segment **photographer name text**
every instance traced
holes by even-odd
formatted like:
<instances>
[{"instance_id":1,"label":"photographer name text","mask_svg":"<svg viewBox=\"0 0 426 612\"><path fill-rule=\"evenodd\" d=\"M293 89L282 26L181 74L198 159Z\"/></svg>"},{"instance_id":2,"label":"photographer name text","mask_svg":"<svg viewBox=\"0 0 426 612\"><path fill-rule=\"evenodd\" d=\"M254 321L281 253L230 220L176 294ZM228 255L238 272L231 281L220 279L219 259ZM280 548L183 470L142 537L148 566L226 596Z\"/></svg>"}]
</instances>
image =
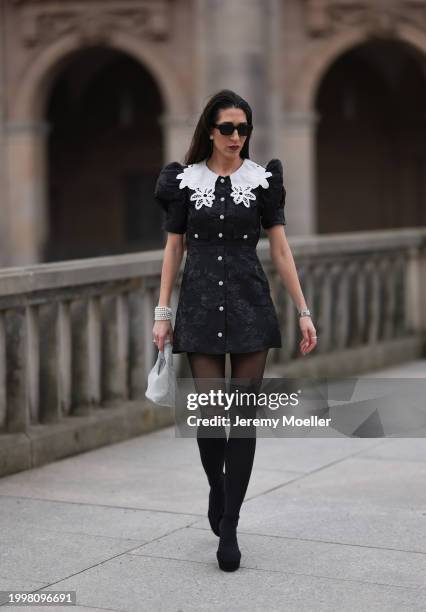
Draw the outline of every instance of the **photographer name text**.
<instances>
[{"instance_id":1,"label":"photographer name text","mask_svg":"<svg viewBox=\"0 0 426 612\"><path fill-rule=\"evenodd\" d=\"M275 429L279 426L286 427L325 427L330 426L331 418L324 418L313 416L302 418L298 418L293 415L288 417L283 415L282 418L260 418L256 417L250 418L243 418L237 415L233 421L227 416L214 416L210 418L203 418L192 415L186 418L189 426L211 426L215 427L226 426L241 426L245 427L256 426L271 427Z\"/></svg>"}]
</instances>

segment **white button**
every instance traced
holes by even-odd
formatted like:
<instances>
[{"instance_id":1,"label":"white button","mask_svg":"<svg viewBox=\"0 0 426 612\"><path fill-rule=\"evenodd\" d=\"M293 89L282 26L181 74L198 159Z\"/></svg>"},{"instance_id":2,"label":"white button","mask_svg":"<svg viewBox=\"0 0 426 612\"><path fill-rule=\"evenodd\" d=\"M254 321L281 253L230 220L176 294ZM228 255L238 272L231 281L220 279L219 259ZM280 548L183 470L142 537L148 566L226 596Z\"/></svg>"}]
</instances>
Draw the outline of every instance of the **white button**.
<instances>
[{"instance_id":1,"label":"white button","mask_svg":"<svg viewBox=\"0 0 426 612\"><path fill-rule=\"evenodd\" d=\"M194 235L195 238L198 238L198 234L196 232Z\"/></svg>"},{"instance_id":2,"label":"white button","mask_svg":"<svg viewBox=\"0 0 426 612\"><path fill-rule=\"evenodd\" d=\"M245 239L249 236L246 234L244 234L243 237Z\"/></svg>"},{"instance_id":3,"label":"white button","mask_svg":"<svg viewBox=\"0 0 426 612\"><path fill-rule=\"evenodd\" d=\"M223 285L223 281L221 279L218 283L219 285Z\"/></svg>"},{"instance_id":4,"label":"white button","mask_svg":"<svg viewBox=\"0 0 426 612\"><path fill-rule=\"evenodd\" d=\"M223 197L221 197L220 200L223 201L226 199Z\"/></svg>"},{"instance_id":5,"label":"white button","mask_svg":"<svg viewBox=\"0 0 426 612\"><path fill-rule=\"evenodd\" d=\"M222 260L222 256L220 254L217 259L220 261Z\"/></svg>"},{"instance_id":6,"label":"white button","mask_svg":"<svg viewBox=\"0 0 426 612\"><path fill-rule=\"evenodd\" d=\"M222 332L218 332L217 336L218 335L220 337L222 337Z\"/></svg>"},{"instance_id":7,"label":"white button","mask_svg":"<svg viewBox=\"0 0 426 612\"><path fill-rule=\"evenodd\" d=\"M218 233L218 236L221 237L224 235L222 233Z\"/></svg>"},{"instance_id":8,"label":"white button","mask_svg":"<svg viewBox=\"0 0 426 612\"><path fill-rule=\"evenodd\" d=\"M221 178L220 181L222 183L224 183L225 179L223 178Z\"/></svg>"},{"instance_id":9,"label":"white button","mask_svg":"<svg viewBox=\"0 0 426 612\"><path fill-rule=\"evenodd\" d=\"M224 215L222 213L220 216L220 219L224 219Z\"/></svg>"},{"instance_id":10,"label":"white button","mask_svg":"<svg viewBox=\"0 0 426 612\"><path fill-rule=\"evenodd\" d=\"M223 306L219 306L219 310L223 311L224 307Z\"/></svg>"}]
</instances>

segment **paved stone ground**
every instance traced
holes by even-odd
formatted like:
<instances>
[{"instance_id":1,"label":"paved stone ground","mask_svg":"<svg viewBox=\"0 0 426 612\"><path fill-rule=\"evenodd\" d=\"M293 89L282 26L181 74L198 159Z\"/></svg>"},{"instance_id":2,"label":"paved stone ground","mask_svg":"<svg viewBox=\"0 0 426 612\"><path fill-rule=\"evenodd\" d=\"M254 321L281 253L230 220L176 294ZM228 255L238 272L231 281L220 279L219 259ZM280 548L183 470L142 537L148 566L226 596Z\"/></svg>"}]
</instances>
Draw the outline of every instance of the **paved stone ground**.
<instances>
[{"instance_id":1,"label":"paved stone ground","mask_svg":"<svg viewBox=\"0 0 426 612\"><path fill-rule=\"evenodd\" d=\"M175 438L174 428L170 428L0 479L0 590L36 589L77 591L77 610L124 610L134 612L245 611L328 612L333 611L406 612L426 611L426 440L422 438L365 439L345 438L259 438L252 477L242 509L238 534L243 563L236 573L220 572L215 556L218 540L209 528L206 516L208 487L194 439ZM426 360L378 372L373 376L426 377ZM65 610L58 607L9 607L3 609Z\"/></svg>"}]
</instances>

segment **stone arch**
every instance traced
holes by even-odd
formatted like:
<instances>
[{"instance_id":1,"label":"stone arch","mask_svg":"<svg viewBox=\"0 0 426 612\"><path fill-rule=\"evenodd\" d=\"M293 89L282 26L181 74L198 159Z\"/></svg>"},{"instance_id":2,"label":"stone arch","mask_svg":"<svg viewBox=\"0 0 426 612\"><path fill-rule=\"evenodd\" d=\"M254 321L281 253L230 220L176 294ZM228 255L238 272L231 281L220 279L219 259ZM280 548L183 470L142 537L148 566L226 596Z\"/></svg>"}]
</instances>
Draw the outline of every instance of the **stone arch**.
<instances>
[{"instance_id":1,"label":"stone arch","mask_svg":"<svg viewBox=\"0 0 426 612\"><path fill-rule=\"evenodd\" d=\"M295 232L305 234L318 231L317 205L316 196L318 178L315 170L316 148L316 125L318 117L316 110L316 96L323 78L332 65L347 52L370 41L372 37L371 27L364 30L350 30L342 31L313 45L304 55L287 84L283 112L285 119L283 132L287 150L296 151L298 155L286 157L289 190L293 195L293 199L299 202L298 212L291 221ZM386 38L405 45L414 54L419 56L426 55L426 32L401 21L395 23L392 37L387 33ZM376 38L380 36L381 31L376 31Z\"/></svg>"},{"instance_id":2,"label":"stone arch","mask_svg":"<svg viewBox=\"0 0 426 612\"><path fill-rule=\"evenodd\" d=\"M339 57L352 48L367 42L371 39L369 32L345 31L326 40L320 49L316 46L307 53L298 69L297 74L293 82L289 84L289 112L313 112L315 97L322 78L329 68ZM400 24L397 28L393 39L395 43L405 43L414 50L426 55L426 35L422 32L407 24Z\"/></svg>"},{"instance_id":3,"label":"stone arch","mask_svg":"<svg viewBox=\"0 0 426 612\"><path fill-rule=\"evenodd\" d=\"M426 56L413 44L397 37L375 36L353 46L335 58L321 78L317 91L312 91L312 106L319 120L312 138L315 154L316 228L319 233L390 229L424 225L423 204L424 197L426 160L424 117L424 105L426 98Z\"/></svg>"},{"instance_id":4,"label":"stone arch","mask_svg":"<svg viewBox=\"0 0 426 612\"><path fill-rule=\"evenodd\" d=\"M20 85L15 95L15 103L11 109L10 120L13 123L42 120L45 102L48 96L51 84L62 67L63 63L72 53L86 48L90 43L82 42L81 38L77 33L63 37L41 51L32 63L27 67L20 80ZM112 34L104 41L94 41L94 43L125 53L137 60L152 73L162 94L168 112L176 116L186 115L188 111L186 98L172 68L159 53L155 51L150 45L127 34L117 32Z\"/></svg>"},{"instance_id":5,"label":"stone arch","mask_svg":"<svg viewBox=\"0 0 426 612\"><path fill-rule=\"evenodd\" d=\"M140 40L125 32L117 31L105 37L82 38L80 34L71 34L62 37L40 51L21 74L18 87L13 93L14 104L10 106L7 130L7 179L9 208L11 212L8 231L10 246L9 265L24 265L42 261L46 241L49 231L48 219L47 168L46 130L44 130L46 105L54 82L74 53L96 46L102 46L126 55L141 65L153 78L163 99L165 119L165 157L175 156L169 145L173 140L170 135L172 129L181 129L189 114L188 96L184 94L182 86L164 55L158 52L150 43Z\"/></svg>"}]
</instances>

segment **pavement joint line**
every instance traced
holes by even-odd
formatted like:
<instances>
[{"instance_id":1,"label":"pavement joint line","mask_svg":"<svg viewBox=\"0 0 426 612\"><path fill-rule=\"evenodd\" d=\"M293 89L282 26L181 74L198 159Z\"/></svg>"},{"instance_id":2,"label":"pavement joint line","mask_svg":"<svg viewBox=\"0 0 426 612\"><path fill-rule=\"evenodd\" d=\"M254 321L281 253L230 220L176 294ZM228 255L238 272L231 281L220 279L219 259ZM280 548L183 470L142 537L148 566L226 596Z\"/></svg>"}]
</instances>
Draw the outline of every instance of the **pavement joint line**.
<instances>
[{"instance_id":1,"label":"pavement joint line","mask_svg":"<svg viewBox=\"0 0 426 612\"><path fill-rule=\"evenodd\" d=\"M425 587L421 586L415 586L397 585L390 583L382 583L374 581L369 581L358 579L340 578L315 574L307 574L303 572L297 572L290 570L279 571L281 570L252 567L246 565L242 565L240 567L248 570L278 574L288 574L294 576L303 576L309 578L317 578L335 581L357 583L362 584L382 586L394 588L399 588L409 590L425 590ZM138 556L146 558L162 559L172 561L179 561L187 563L202 565L210 565L210 562L200 561L190 559L186 559L163 556L158 556L145 554L139 555L128 553L131 556Z\"/></svg>"},{"instance_id":2,"label":"pavement joint line","mask_svg":"<svg viewBox=\"0 0 426 612\"><path fill-rule=\"evenodd\" d=\"M157 513L174 514L180 516L192 516L196 518L205 515L191 512L182 512L169 510L140 508L128 506L113 506L106 504L87 502L78 502L70 500L60 500L48 498L43 498L15 495L0 494L0 498L31 500L50 503L67 504L71 504L81 506L90 506L110 509L129 510L135 511Z\"/></svg>"},{"instance_id":3,"label":"pavement joint line","mask_svg":"<svg viewBox=\"0 0 426 612\"><path fill-rule=\"evenodd\" d=\"M264 472L262 471L269 472L276 472L280 473L282 472L291 474L302 475L306 473L306 472L301 471L297 470L286 470L284 469L282 470L274 468L257 468L257 472Z\"/></svg>"},{"instance_id":4,"label":"pavement joint line","mask_svg":"<svg viewBox=\"0 0 426 612\"><path fill-rule=\"evenodd\" d=\"M426 463L426 458L422 460L404 458L396 457L389 457L377 456L371 455L373 456L362 456L359 458L364 459L372 459L382 461L388 461L392 462L393 461L411 463ZM426 440L425 438L425 442L426 444Z\"/></svg>"},{"instance_id":5,"label":"pavement joint line","mask_svg":"<svg viewBox=\"0 0 426 612\"><path fill-rule=\"evenodd\" d=\"M183 525L172 530L157 537L153 539L147 540L138 540L134 538L124 538L117 536L117 537L101 534L94 534L82 532L63 530L52 529L44 527L39 527L38 530L48 532L62 534L74 535L78 535L88 537L116 540L126 542L138 542L137 547L141 547L156 541L173 534L173 533L189 527L192 527L194 523L187 525ZM34 528L30 526L23 527L34 532ZM198 518L196 522L198 522Z\"/></svg>"},{"instance_id":6,"label":"pavement joint line","mask_svg":"<svg viewBox=\"0 0 426 612\"><path fill-rule=\"evenodd\" d=\"M246 497L245 502L268 494L274 491L285 487L297 481L301 480L335 465L336 465L354 457L355 457L366 449L361 449L363 450L356 451L344 457L323 465L308 472L303 473L296 477L286 482L271 488L261 493L255 494L249 497ZM383 444L383 440L373 447Z\"/></svg>"},{"instance_id":7,"label":"pavement joint line","mask_svg":"<svg viewBox=\"0 0 426 612\"><path fill-rule=\"evenodd\" d=\"M62 534L66 534L76 536L80 536L97 538L117 540L123 541L136 542L140 541L142 545L147 542L144 540L139 540L135 538L128 538L117 536L116 537L108 535L100 534L89 533L85 532L64 530L54 529L47 527L37 527L36 531ZM32 526L28 525L22 527L33 532L35 531L33 524Z\"/></svg>"},{"instance_id":8,"label":"pavement joint line","mask_svg":"<svg viewBox=\"0 0 426 612\"><path fill-rule=\"evenodd\" d=\"M170 531L160 535L153 539L142 543L140 546L136 547L137 548L141 548L148 545L161 540L182 530L182 529L186 529L192 526L192 524L188 525L184 525L180 527L175 528Z\"/></svg>"},{"instance_id":9,"label":"pavement joint line","mask_svg":"<svg viewBox=\"0 0 426 612\"><path fill-rule=\"evenodd\" d=\"M424 590L426 587L418 586L413 586L397 585L372 581L367 581L354 579L336 578L314 574L309 574L294 572L288 570L284 572L278 570L248 567L243 565L242 567L248 570L280 574L284 573L298 576L313 577L342 582L346 582L373 585L410 590ZM30 592L36 592L58 584L68 579L83 573L89 570L104 564L121 556L128 555L132 557L156 558L162 558L167 560L178 561L189 563L194 563L208 565L204 562L196 561L185 559L178 559L171 557L165 557L152 555L131 553L131 551L142 548L140 546L136 546L110 557L61 579L34 590ZM177 528L143 545L142 546L161 539L182 529L183 528ZM282 539L287 538L284 536L268 536L262 535L262 537L274 537ZM397 549L384 549L387 550L394 550L398 552L412 552L416 553L418 551L401 551ZM365 546L361 545L348 544L348 546L356 546L363 547ZM246 535L258 535L245 532L240 532ZM107 608L100 608L107 610L116 610L115 608L111 609ZM377 548L375 547L366 547L364 548ZM6 605L7 601L5 604L0 604L0 606ZM330 544L336 544L334 541Z\"/></svg>"},{"instance_id":10,"label":"pavement joint line","mask_svg":"<svg viewBox=\"0 0 426 612\"><path fill-rule=\"evenodd\" d=\"M403 589L411 591L420 590L425 590L425 587L419 586L415 586L397 585L389 583L382 583L375 581L368 581L356 579L340 578L315 574L308 574L301 572L296 572L289 570L279 571L281 570L267 569L242 565L240 567L252 571L272 573L280 575L285 574L296 576L303 576L309 578L319 578L333 581L354 583L370 585L383 586L393 588ZM50 583L31 592L36 592L55 585L94 568L104 564L121 556L140 557L151 559L160 559L209 566L210 563L188 559L177 558L164 556L143 554L136 554L131 552L131 549L118 554L61 579L57 581ZM115 608L100 608L107 610L118 610ZM87 605L81 603L77 605ZM0 604L1 606L6 604Z\"/></svg>"},{"instance_id":11,"label":"pavement joint line","mask_svg":"<svg viewBox=\"0 0 426 612\"><path fill-rule=\"evenodd\" d=\"M134 550L141 547L138 545L127 550L116 554L103 560L93 564L77 572L75 572L67 576L56 581L52 582L48 584L43 587L40 587L30 592L36 592L58 584L85 572L100 566L124 555L129 554L131 550ZM166 535L170 535L177 530L173 530ZM156 538L151 542L155 541L160 538ZM0 606L6 605L0 603ZM138 555L130 555L134 557ZM146 555L139 555L140 556L148 556ZM77 605L83 605L82 603Z\"/></svg>"},{"instance_id":12,"label":"pavement joint line","mask_svg":"<svg viewBox=\"0 0 426 612\"><path fill-rule=\"evenodd\" d=\"M346 542L333 541L311 538L306 538L294 536L290 536L271 534L246 531L239 529L237 532L245 536L253 536L265 538L269 538L284 539L294 541L302 541L335 545L383 551L389 551L406 554L426 555L426 551L411 550L388 547L376 546ZM191 525L187 527L190 528L209 532L208 527L195 526Z\"/></svg>"},{"instance_id":13,"label":"pavement joint line","mask_svg":"<svg viewBox=\"0 0 426 612\"><path fill-rule=\"evenodd\" d=\"M351 543L352 542L342 542L318 539L263 533L239 530L240 533L250 536L284 539L300 541L312 542L343 546L357 547L375 550L384 550L404 553L425 555L426 551L422 551L405 549L400 549L392 547L375 546ZM194 523L180 526L151 540L143 541L138 546L142 547L156 541L160 540L184 529L192 528L198 530L209 532L209 528L196 525L199 521L205 519L205 514L200 514ZM56 533L67 533L71 535L79 535L127 541L138 541L131 538L127 538L117 537L100 534L93 534L80 532L57 530L46 528L39 528L45 531ZM412 510L406 510L412 512Z\"/></svg>"}]
</instances>

